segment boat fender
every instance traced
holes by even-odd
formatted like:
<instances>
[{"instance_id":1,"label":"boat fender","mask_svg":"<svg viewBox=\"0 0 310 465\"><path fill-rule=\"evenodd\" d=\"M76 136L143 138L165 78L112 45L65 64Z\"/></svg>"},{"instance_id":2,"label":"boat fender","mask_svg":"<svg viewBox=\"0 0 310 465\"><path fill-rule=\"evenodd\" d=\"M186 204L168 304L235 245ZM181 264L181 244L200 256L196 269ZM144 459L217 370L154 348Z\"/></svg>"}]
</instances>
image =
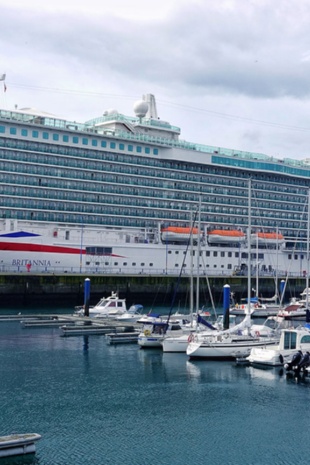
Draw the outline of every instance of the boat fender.
<instances>
[{"instance_id":1,"label":"boat fender","mask_svg":"<svg viewBox=\"0 0 310 465\"><path fill-rule=\"evenodd\" d=\"M283 355L281 353L279 356L279 360L282 365L284 361Z\"/></svg>"},{"instance_id":2,"label":"boat fender","mask_svg":"<svg viewBox=\"0 0 310 465\"><path fill-rule=\"evenodd\" d=\"M194 342L194 335L191 333L188 337L188 343L192 342L193 340Z\"/></svg>"},{"instance_id":3,"label":"boat fender","mask_svg":"<svg viewBox=\"0 0 310 465\"><path fill-rule=\"evenodd\" d=\"M260 337L260 332L259 331L255 331L255 335L256 337Z\"/></svg>"},{"instance_id":4,"label":"boat fender","mask_svg":"<svg viewBox=\"0 0 310 465\"><path fill-rule=\"evenodd\" d=\"M151 332L150 334L150 330L145 330L144 333L145 336L150 336Z\"/></svg>"}]
</instances>

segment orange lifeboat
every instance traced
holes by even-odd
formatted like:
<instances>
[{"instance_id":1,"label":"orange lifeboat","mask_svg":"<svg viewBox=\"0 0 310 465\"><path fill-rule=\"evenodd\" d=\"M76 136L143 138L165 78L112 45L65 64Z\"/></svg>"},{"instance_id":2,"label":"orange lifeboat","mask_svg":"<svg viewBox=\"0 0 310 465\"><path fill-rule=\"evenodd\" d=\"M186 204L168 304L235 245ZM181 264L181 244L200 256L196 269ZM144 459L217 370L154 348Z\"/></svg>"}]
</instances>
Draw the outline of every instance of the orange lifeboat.
<instances>
[{"instance_id":1,"label":"orange lifeboat","mask_svg":"<svg viewBox=\"0 0 310 465\"><path fill-rule=\"evenodd\" d=\"M251 234L251 244L254 245L258 244L259 245L282 245L285 241L284 236L280 233L271 233L259 232L257 233Z\"/></svg>"},{"instance_id":2,"label":"orange lifeboat","mask_svg":"<svg viewBox=\"0 0 310 465\"><path fill-rule=\"evenodd\" d=\"M194 227L193 228L189 227L176 227L168 226L170 227L163 228L161 231L161 236L162 242L167 243L167 242L174 243L188 243L192 234L193 239L196 243L198 239L199 229Z\"/></svg>"},{"instance_id":3,"label":"orange lifeboat","mask_svg":"<svg viewBox=\"0 0 310 465\"><path fill-rule=\"evenodd\" d=\"M211 244L227 244L244 243L246 239L246 235L242 231L236 230L224 230L216 229L208 232L208 242Z\"/></svg>"}]
</instances>

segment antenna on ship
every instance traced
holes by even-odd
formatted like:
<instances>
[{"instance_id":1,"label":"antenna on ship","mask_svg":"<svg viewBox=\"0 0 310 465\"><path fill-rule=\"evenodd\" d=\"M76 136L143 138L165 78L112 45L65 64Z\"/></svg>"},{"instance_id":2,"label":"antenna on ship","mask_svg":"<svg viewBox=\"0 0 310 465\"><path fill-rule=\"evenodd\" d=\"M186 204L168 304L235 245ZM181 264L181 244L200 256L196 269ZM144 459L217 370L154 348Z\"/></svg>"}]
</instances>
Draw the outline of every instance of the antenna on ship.
<instances>
[{"instance_id":1,"label":"antenna on ship","mask_svg":"<svg viewBox=\"0 0 310 465\"><path fill-rule=\"evenodd\" d=\"M156 103L155 96L152 94L147 94L143 96L143 100L147 102L148 106L148 111L146 116L151 119L158 119Z\"/></svg>"}]
</instances>

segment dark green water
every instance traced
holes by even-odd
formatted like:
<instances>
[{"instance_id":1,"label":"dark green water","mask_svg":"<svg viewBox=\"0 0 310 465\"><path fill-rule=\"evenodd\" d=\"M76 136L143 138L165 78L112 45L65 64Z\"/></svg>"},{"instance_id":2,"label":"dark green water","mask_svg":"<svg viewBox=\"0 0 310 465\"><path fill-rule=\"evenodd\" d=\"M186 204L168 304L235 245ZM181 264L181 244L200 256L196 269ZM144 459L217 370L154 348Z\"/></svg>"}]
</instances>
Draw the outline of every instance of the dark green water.
<instances>
[{"instance_id":1,"label":"dark green water","mask_svg":"<svg viewBox=\"0 0 310 465\"><path fill-rule=\"evenodd\" d=\"M0 460L0 464L63 465L257 465L308 464L310 382L297 382L287 378L278 370L261 370L228 362L189 362L185 354L164 354L160 351L139 349L137 345L108 346L104 336L61 337L58 329L23 329L18 322L0 322L0 385L1 435L17 432L36 432L43 436L37 444L37 454L25 460Z\"/></svg>"}]
</instances>

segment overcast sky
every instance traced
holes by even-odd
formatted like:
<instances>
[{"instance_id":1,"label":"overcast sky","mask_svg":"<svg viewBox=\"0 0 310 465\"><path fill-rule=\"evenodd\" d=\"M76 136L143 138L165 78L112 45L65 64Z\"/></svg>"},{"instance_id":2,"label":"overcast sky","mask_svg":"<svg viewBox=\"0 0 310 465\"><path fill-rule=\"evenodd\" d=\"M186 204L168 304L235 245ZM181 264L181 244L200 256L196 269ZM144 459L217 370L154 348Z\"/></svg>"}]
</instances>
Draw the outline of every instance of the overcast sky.
<instances>
[{"instance_id":1,"label":"overcast sky","mask_svg":"<svg viewBox=\"0 0 310 465\"><path fill-rule=\"evenodd\" d=\"M281 158L303 159L310 157L310 0L158 0L151 2L147 0L52 0L0 0L1 73L6 73L6 93L0 85L0 106L8 109L30 107L46 111L67 119L82 122L102 114L106 109L115 108L121 113L133 116L133 104L146 93L155 94L159 118L181 128L181 139L208 145L261 153Z\"/></svg>"}]
</instances>

